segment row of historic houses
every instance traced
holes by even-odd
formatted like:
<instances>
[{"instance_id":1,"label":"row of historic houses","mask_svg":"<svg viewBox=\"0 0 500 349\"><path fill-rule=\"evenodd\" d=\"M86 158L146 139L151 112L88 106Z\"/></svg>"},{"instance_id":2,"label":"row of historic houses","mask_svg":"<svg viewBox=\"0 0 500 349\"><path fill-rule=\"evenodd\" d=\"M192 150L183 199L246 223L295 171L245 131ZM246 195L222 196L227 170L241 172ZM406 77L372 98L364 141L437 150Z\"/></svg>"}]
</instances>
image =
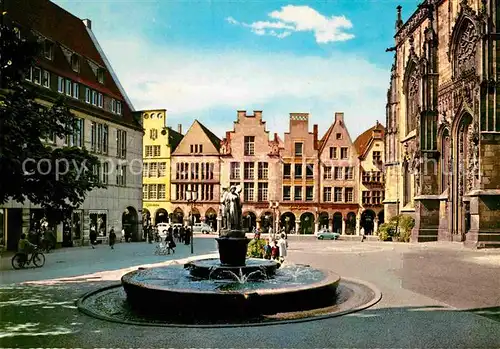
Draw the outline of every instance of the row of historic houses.
<instances>
[{"instance_id":1,"label":"row of historic houses","mask_svg":"<svg viewBox=\"0 0 500 349\"><path fill-rule=\"evenodd\" d=\"M386 128L386 177L385 210L388 218L402 213L413 215L416 221L412 236L413 241L460 241L471 247L500 246L500 165L497 158L500 153L500 115L498 99L499 77L499 4L497 0L453 0L447 1L425 0L406 22L402 22L399 6L396 23L395 46L387 50L395 53L388 96Z\"/></svg>"},{"instance_id":2,"label":"row of historic houses","mask_svg":"<svg viewBox=\"0 0 500 349\"><path fill-rule=\"evenodd\" d=\"M344 234L354 235L363 230L367 234L374 234L384 218L383 208L384 180L383 170L384 152L384 127L378 123L361 135L353 143L345 124L343 113L337 112L330 127L320 139L317 124L309 131L309 113L290 113L289 118L290 128L282 140L277 134L270 136L261 111L255 111L251 114L239 110L232 130L227 132L221 140L196 119L184 136L180 125L176 131L166 126L167 110L149 110L140 112L144 127L143 223L154 225L165 222L189 224L192 216L195 222L206 222L217 232L221 221L220 203L222 192L233 186L241 187L241 197L243 204L243 225L250 231L256 228L266 232L271 226L275 231L282 228L291 233L310 234L325 228Z\"/></svg>"}]
</instances>

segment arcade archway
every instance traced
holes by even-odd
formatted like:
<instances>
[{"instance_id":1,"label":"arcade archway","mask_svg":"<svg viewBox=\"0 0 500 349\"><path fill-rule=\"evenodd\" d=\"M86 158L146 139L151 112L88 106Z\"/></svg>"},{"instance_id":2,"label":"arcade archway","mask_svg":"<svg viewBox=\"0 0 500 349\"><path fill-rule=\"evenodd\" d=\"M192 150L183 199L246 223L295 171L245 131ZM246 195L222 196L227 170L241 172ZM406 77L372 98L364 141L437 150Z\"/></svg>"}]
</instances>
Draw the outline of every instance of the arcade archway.
<instances>
[{"instance_id":1,"label":"arcade archway","mask_svg":"<svg viewBox=\"0 0 500 349\"><path fill-rule=\"evenodd\" d=\"M378 221L378 224L379 226L384 223L384 211L383 210L381 211L377 214Z\"/></svg>"},{"instance_id":2,"label":"arcade archway","mask_svg":"<svg viewBox=\"0 0 500 349\"><path fill-rule=\"evenodd\" d=\"M146 227L152 225L152 220L150 211L146 208L143 208L142 216L143 226L144 227Z\"/></svg>"},{"instance_id":3,"label":"arcade archway","mask_svg":"<svg viewBox=\"0 0 500 349\"><path fill-rule=\"evenodd\" d=\"M192 216L193 221L192 222L193 224L201 222L201 215L199 211L196 207L193 207L191 211L190 212L190 220ZM191 221L190 222L191 224Z\"/></svg>"},{"instance_id":4,"label":"arcade archway","mask_svg":"<svg viewBox=\"0 0 500 349\"><path fill-rule=\"evenodd\" d=\"M320 230L325 229L329 229L329 216L328 212L321 212L318 219L319 221L319 228Z\"/></svg>"},{"instance_id":5,"label":"arcade archway","mask_svg":"<svg viewBox=\"0 0 500 349\"><path fill-rule=\"evenodd\" d=\"M346 217L346 234L349 235L354 235L356 232L356 214L353 212L349 212Z\"/></svg>"},{"instance_id":6,"label":"arcade archway","mask_svg":"<svg viewBox=\"0 0 500 349\"><path fill-rule=\"evenodd\" d=\"M342 232L342 220L343 218L342 213L338 212L336 212L333 216L333 225L332 230L333 232L341 234Z\"/></svg>"},{"instance_id":7,"label":"arcade archway","mask_svg":"<svg viewBox=\"0 0 500 349\"><path fill-rule=\"evenodd\" d=\"M268 233L270 228L272 227L274 230L274 220L273 213L269 211L267 211L262 214L260 218L261 228L262 232L264 233Z\"/></svg>"},{"instance_id":8,"label":"arcade archway","mask_svg":"<svg viewBox=\"0 0 500 349\"><path fill-rule=\"evenodd\" d=\"M135 208L129 205L125 210L122 215L122 229L126 232L124 237L126 241L139 241L138 230L138 225L139 223L138 218L138 214Z\"/></svg>"},{"instance_id":9,"label":"arcade archway","mask_svg":"<svg viewBox=\"0 0 500 349\"><path fill-rule=\"evenodd\" d=\"M314 216L311 212L306 212L301 215L300 220L300 233L303 234L313 234L314 232L314 227L315 223L314 220Z\"/></svg>"},{"instance_id":10,"label":"arcade archway","mask_svg":"<svg viewBox=\"0 0 500 349\"><path fill-rule=\"evenodd\" d=\"M372 235L373 233L374 227L375 213L371 210L367 210L362 213L361 218L360 226L364 229L364 234L367 235Z\"/></svg>"},{"instance_id":11,"label":"arcade archway","mask_svg":"<svg viewBox=\"0 0 500 349\"><path fill-rule=\"evenodd\" d=\"M215 233L217 230L217 215L216 211L212 208L209 208L205 213L205 223L210 226Z\"/></svg>"},{"instance_id":12,"label":"arcade archway","mask_svg":"<svg viewBox=\"0 0 500 349\"><path fill-rule=\"evenodd\" d=\"M183 224L184 224L184 213L182 209L178 207L179 208L176 208L172 214L172 223Z\"/></svg>"},{"instance_id":13,"label":"arcade archway","mask_svg":"<svg viewBox=\"0 0 500 349\"><path fill-rule=\"evenodd\" d=\"M253 231L254 228L256 228L257 218L255 213L250 211L249 211L243 214L243 229L248 231L249 232Z\"/></svg>"},{"instance_id":14,"label":"arcade archway","mask_svg":"<svg viewBox=\"0 0 500 349\"><path fill-rule=\"evenodd\" d=\"M161 208L157 210L155 214L155 225L159 224L160 223L167 223L169 222L169 218L168 213L165 209Z\"/></svg>"},{"instance_id":15,"label":"arcade archway","mask_svg":"<svg viewBox=\"0 0 500 349\"><path fill-rule=\"evenodd\" d=\"M292 231L295 231L295 219L296 221L295 215L291 212L286 212L281 215L280 220L280 225L281 223L280 230L282 227L285 231L285 235L286 233L287 235L292 233Z\"/></svg>"}]
</instances>

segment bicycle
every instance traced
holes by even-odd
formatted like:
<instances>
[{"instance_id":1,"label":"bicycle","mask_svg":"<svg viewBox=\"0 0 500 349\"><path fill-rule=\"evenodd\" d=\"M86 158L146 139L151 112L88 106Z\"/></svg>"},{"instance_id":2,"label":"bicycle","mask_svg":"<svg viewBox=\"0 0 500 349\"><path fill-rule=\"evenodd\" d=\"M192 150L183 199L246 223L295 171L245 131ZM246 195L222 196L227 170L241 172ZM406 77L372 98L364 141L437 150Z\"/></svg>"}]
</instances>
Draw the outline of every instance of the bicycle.
<instances>
[{"instance_id":1,"label":"bicycle","mask_svg":"<svg viewBox=\"0 0 500 349\"><path fill-rule=\"evenodd\" d=\"M43 253L37 248L30 254L32 255L28 258L26 258L26 254L17 252L12 258L11 263L13 268L16 269L21 269L28 265L29 265L33 262L36 268L37 267L42 267L45 263L45 257Z\"/></svg>"}]
</instances>

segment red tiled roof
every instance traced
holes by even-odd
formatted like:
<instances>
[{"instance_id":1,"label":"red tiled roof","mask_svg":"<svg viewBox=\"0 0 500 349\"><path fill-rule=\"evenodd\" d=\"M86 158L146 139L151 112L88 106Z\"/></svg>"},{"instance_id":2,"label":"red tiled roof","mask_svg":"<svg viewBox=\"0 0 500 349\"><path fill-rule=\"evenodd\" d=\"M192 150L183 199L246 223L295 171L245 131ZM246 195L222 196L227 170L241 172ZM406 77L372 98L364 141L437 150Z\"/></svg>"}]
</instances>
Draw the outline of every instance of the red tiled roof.
<instances>
[{"instance_id":1,"label":"red tiled roof","mask_svg":"<svg viewBox=\"0 0 500 349\"><path fill-rule=\"evenodd\" d=\"M123 101L123 117L117 116L115 117L129 124L137 125L133 118L130 108L113 77L107 68L103 58L99 52L81 19L77 17L48 0L3 0L8 20L20 26L21 36L29 30L39 34L54 42L53 59L49 60L42 57L38 57L38 65L61 76L83 84L111 97ZM80 72L72 71L71 65L63 52L62 45L80 56ZM88 60L92 61L99 66L104 69L104 84L99 83L96 75L89 65Z\"/></svg>"},{"instance_id":2,"label":"red tiled roof","mask_svg":"<svg viewBox=\"0 0 500 349\"><path fill-rule=\"evenodd\" d=\"M80 19L48 0L5 0L7 14L10 18L24 27L33 29L52 40L62 44L81 55L91 59L102 66L104 66L104 62L87 32L84 24Z\"/></svg>"},{"instance_id":3,"label":"red tiled roof","mask_svg":"<svg viewBox=\"0 0 500 349\"><path fill-rule=\"evenodd\" d=\"M381 132L381 136L384 137L385 131L385 130L384 126L377 122L377 124L364 132L360 135L358 136L354 142L354 145L359 155L359 156L363 156L372 138L373 131L376 130L380 130Z\"/></svg>"}]
</instances>

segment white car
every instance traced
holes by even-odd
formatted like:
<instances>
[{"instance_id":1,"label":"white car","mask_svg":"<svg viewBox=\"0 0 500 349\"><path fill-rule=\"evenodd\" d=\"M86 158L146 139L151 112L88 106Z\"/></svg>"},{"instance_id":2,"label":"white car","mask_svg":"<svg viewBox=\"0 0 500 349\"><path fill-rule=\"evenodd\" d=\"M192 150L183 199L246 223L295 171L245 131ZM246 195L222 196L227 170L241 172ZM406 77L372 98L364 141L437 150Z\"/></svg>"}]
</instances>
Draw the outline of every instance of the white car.
<instances>
[{"instance_id":1,"label":"white car","mask_svg":"<svg viewBox=\"0 0 500 349\"><path fill-rule=\"evenodd\" d=\"M211 226L205 223L195 223L193 227L193 233L198 233L209 234L213 232L213 230Z\"/></svg>"}]
</instances>

